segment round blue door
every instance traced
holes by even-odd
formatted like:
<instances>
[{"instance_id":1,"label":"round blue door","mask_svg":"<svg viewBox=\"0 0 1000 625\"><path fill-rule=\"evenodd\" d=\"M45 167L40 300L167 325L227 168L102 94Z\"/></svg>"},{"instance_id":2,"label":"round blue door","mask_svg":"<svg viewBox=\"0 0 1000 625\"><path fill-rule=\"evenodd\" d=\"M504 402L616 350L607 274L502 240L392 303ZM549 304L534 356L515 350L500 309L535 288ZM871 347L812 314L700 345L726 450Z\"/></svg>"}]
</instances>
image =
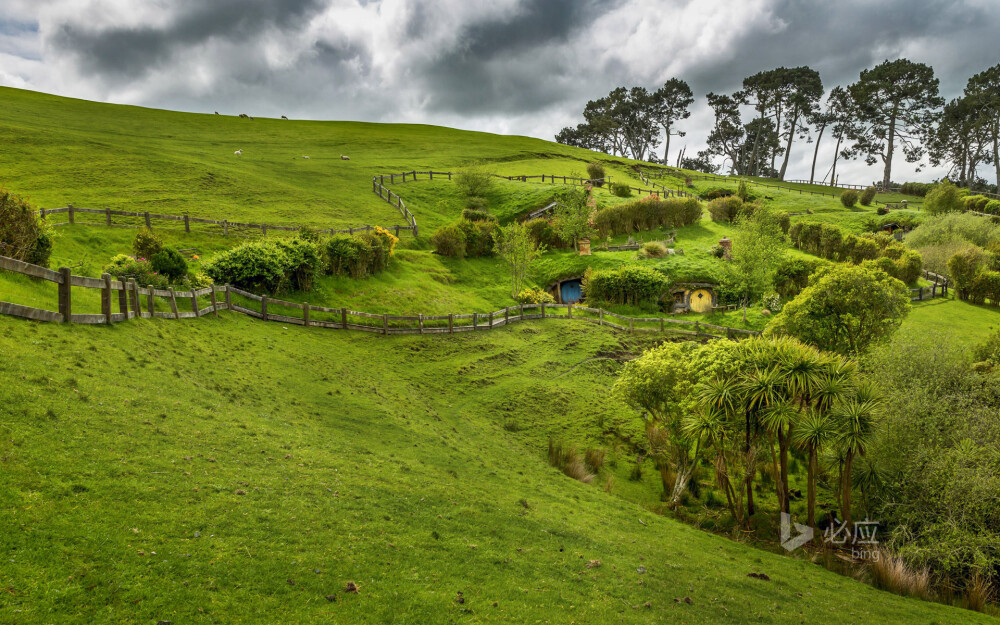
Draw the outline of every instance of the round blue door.
<instances>
[{"instance_id":1,"label":"round blue door","mask_svg":"<svg viewBox=\"0 0 1000 625\"><path fill-rule=\"evenodd\" d=\"M560 287L560 292L562 303L578 303L582 298L581 280L571 280L562 283Z\"/></svg>"}]
</instances>

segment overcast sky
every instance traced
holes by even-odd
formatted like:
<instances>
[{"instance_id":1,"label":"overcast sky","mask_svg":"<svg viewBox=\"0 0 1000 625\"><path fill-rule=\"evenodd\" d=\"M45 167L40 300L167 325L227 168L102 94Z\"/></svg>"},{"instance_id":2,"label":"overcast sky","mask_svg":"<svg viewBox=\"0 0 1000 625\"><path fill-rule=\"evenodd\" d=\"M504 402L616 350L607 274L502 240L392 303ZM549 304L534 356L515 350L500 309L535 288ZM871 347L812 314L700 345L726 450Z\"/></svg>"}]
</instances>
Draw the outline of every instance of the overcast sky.
<instances>
[{"instance_id":1,"label":"overcast sky","mask_svg":"<svg viewBox=\"0 0 1000 625\"><path fill-rule=\"evenodd\" d=\"M0 0L0 84L76 97L188 111L304 118L426 123L551 139L561 127L578 123L584 104L620 85L654 88L675 75L690 82L697 102L690 119L681 124L688 136L672 140L672 152L686 145L690 156L702 148L713 119L704 99L706 92L734 92L746 75L780 66L810 65L819 71L826 88L855 81L862 69L899 56L933 65L946 98L958 96L968 77L1000 61L1000 0L579 0ZM803 142L793 146L788 178L807 177L813 148ZM865 182L881 178L879 169L857 163L841 167L841 181ZM941 173L930 168L918 175L899 156L893 179L927 179ZM834 150L831 144L821 154L818 171L825 173Z\"/></svg>"}]
</instances>

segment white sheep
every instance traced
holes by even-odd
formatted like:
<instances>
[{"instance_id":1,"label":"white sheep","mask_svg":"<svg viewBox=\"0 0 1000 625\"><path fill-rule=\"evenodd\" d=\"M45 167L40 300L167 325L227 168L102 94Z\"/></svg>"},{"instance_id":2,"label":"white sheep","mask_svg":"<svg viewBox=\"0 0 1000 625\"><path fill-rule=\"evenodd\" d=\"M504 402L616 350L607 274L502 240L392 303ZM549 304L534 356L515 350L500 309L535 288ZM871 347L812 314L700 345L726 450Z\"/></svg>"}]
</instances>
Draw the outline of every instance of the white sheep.
<instances>
[{"instance_id":1,"label":"white sheep","mask_svg":"<svg viewBox=\"0 0 1000 625\"><path fill-rule=\"evenodd\" d=\"M342 154L340 154L340 159L343 160L349 161L350 159L349 157Z\"/></svg>"},{"instance_id":2,"label":"white sheep","mask_svg":"<svg viewBox=\"0 0 1000 625\"><path fill-rule=\"evenodd\" d=\"M288 117L284 115L281 115L281 119L288 120Z\"/></svg>"},{"instance_id":3,"label":"white sheep","mask_svg":"<svg viewBox=\"0 0 1000 625\"><path fill-rule=\"evenodd\" d=\"M239 149L234 152L234 155L238 156L242 155L243 152L242 149Z\"/></svg>"}]
</instances>

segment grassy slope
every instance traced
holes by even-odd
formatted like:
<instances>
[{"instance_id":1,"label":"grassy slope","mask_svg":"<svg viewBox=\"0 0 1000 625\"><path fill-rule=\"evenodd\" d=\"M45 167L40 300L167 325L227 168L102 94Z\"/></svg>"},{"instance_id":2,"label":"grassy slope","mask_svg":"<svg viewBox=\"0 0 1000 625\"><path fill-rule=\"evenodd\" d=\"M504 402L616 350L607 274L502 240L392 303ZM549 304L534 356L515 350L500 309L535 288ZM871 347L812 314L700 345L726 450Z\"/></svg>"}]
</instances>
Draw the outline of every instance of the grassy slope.
<instances>
[{"instance_id":1,"label":"grassy slope","mask_svg":"<svg viewBox=\"0 0 1000 625\"><path fill-rule=\"evenodd\" d=\"M226 314L190 322L146 321L99 329L36 324L0 317L0 371L8 383L0 391L4 417L0 422L0 507L8 529L0 534L0 620L7 622L306 622L534 622L553 618L561 622L820 622L835 613L845 622L987 622L982 616L885 594L797 559L765 553L657 516L616 496L627 461L609 469L611 493L566 478L544 463L544 442L550 434L585 446L596 421L634 420L625 408L605 396L614 368L588 366L566 370L600 350L636 348L610 333L548 322L444 340L437 337L392 338L288 328ZM360 595L342 592L347 580L360 584ZM747 578L750 571L767 572L770 583Z\"/></svg>"}]
</instances>

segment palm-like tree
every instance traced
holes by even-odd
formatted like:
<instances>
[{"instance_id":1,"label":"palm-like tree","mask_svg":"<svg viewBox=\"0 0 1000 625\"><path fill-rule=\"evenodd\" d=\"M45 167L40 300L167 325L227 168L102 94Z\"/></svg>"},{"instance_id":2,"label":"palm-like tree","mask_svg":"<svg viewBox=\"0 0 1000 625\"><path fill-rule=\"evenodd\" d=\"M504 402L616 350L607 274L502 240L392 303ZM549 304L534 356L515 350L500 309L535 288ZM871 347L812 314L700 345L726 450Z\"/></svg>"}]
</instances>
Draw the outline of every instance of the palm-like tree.
<instances>
[{"instance_id":1,"label":"palm-like tree","mask_svg":"<svg viewBox=\"0 0 1000 625\"><path fill-rule=\"evenodd\" d=\"M818 457L819 451L822 447L835 439L838 433L837 424L827 410L813 409L806 413L800 421L792 439L796 445L808 453L807 480L807 524L815 528L816 484L818 469Z\"/></svg>"},{"instance_id":2,"label":"palm-like tree","mask_svg":"<svg viewBox=\"0 0 1000 625\"><path fill-rule=\"evenodd\" d=\"M836 411L836 417L840 425L837 440L837 444L844 456L844 467L841 479L841 501L843 520L849 523L851 519L851 494L853 463L854 459L865 454L871 440L874 426L874 415L877 408L877 403L868 387L862 387L855 393L855 397Z\"/></svg>"},{"instance_id":3,"label":"palm-like tree","mask_svg":"<svg viewBox=\"0 0 1000 625\"><path fill-rule=\"evenodd\" d=\"M744 415L744 446L743 450L745 463L744 482L746 496L748 521L756 512L753 497L753 480L756 472L757 450L756 445L760 430L762 415L783 403L787 400L782 373L775 367L764 369L756 368L751 371L740 385L740 397Z\"/></svg>"},{"instance_id":4,"label":"palm-like tree","mask_svg":"<svg viewBox=\"0 0 1000 625\"><path fill-rule=\"evenodd\" d=\"M716 407L704 407L684 419L683 432L706 448L712 448L715 454L712 460L717 486L725 493L730 514L737 523L743 523L743 502L737 497L729 477L729 457L732 444L729 427L730 414Z\"/></svg>"}]
</instances>

